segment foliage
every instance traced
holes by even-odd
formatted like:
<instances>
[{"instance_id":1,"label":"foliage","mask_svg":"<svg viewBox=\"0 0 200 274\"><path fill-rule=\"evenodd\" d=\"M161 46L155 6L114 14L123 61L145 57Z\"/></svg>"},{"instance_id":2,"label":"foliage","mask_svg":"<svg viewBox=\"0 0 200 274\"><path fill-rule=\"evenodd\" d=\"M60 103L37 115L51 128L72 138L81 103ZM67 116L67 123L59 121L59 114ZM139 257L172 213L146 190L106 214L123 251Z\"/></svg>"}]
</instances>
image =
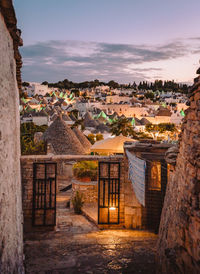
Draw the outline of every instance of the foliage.
<instances>
[{"instance_id":1,"label":"foliage","mask_svg":"<svg viewBox=\"0 0 200 274\"><path fill-rule=\"evenodd\" d=\"M155 92L155 91L160 90L158 91L162 91L169 92L167 91L179 92L187 94L188 92L188 86L186 84L182 84L176 83L173 81L164 81L164 82L161 80L155 80L154 83L149 83L146 81L140 82L138 86L138 89L141 90L151 90Z\"/></svg>"},{"instance_id":2,"label":"foliage","mask_svg":"<svg viewBox=\"0 0 200 274\"><path fill-rule=\"evenodd\" d=\"M120 87L120 85L116 82L112 80L108 82L107 85L112 88L115 89Z\"/></svg>"},{"instance_id":3,"label":"foliage","mask_svg":"<svg viewBox=\"0 0 200 274\"><path fill-rule=\"evenodd\" d=\"M76 193L74 197L72 198L72 202L74 209L75 213L77 214L81 214L82 212L82 208L84 203L83 200L83 194L78 191L76 191Z\"/></svg>"},{"instance_id":4,"label":"foliage","mask_svg":"<svg viewBox=\"0 0 200 274\"><path fill-rule=\"evenodd\" d=\"M136 132L136 136L132 136L132 138L141 140L148 139L153 139L152 136L150 136L144 132Z\"/></svg>"},{"instance_id":5,"label":"foliage","mask_svg":"<svg viewBox=\"0 0 200 274\"><path fill-rule=\"evenodd\" d=\"M96 138L94 134L91 133L90 135L89 133L87 137L88 139L92 145L95 143L95 138Z\"/></svg>"},{"instance_id":6,"label":"foliage","mask_svg":"<svg viewBox=\"0 0 200 274\"><path fill-rule=\"evenodd\" d=\"M99 141L104 139L102 134L98 133L97 135L96 133L96 141Z\"/></svg>"},{"instance_id":7,"label":"foliage","mask_svg":"<svg viewBox=\"0 0 200 274\"><path fill-rule=\"evenodd\" d=\"M154 93L152 92L148 92L143 95L148 99L149 99L153 100L154 98Z\"/></svg>"},{"instance_id":8,"label":"foliage","mask_svg":"<svg viewBox=\"0 0 200 274\"><path fill-rule=\"evenodd\" d=\"M47 128L47 126L46 125L38 126L31 122L32 123L25 123L21 124L20 129L21 149L21 153L22 155L41 154L46 154L46 147L44 142L40 142L36 144L34 142L34 134L37 132L44 132Z\"/></svg>"},{"instance_id":9,"label":"foliage","mask_svg":"<svg viewBox=\"0 0 200 274\"><path fill-rule=\"evenodd\" d=\"M177 104L173 102L172 103L171 101L170 106L175 107L177 106Z\"/></svg>"},{"instance_id":10,"label":"foliage","mask_svg":"<svg viewBox=\"0 0 200 274\"><path fill-rule=\"evenodd\" d=\"M79 161L81 162L77 162L73 167L73 169L74 175L78 178L83 178L87 177L91 178L92 181L96 181L97 179L97 173L98 163L95 161Z\"/></svg>"},{"instance_id":11,"label":"foliage","mask_svg":"<svg viewBox=\"0 0 200 274\"><path fill-rule=\"evenodd\" d=\"M188 87L186 84L182 84L176 83L173 81L169 81L155 80L154 83L150 83L146 81L140 82L138 86L134 81L133 84L120 84L112 80L107 83L105 82L100 81L96 79L93 81L87 81L79 83L73 82L66 79L62 80L64 81L60 81L56 83L48 83L49 88L50 87L55 87L61 89L79 89L90 88L94 88L98 86L105 85L109 86L111 88L133 89L136 90L136 89L141 90L150 90L155 92L156 90L168 92L169 91L179 92L187 94L188 92Z\"/></svg>"},{"instance_id":12,"label":"foliage","mask_svg":"<svg viewBox=\"0 0 200 274\"><path fill-rule=\"evenodd\" d=\"M23 98L27 99L28 97L27 92L25 91L20 91L20 95L19 93L20 99Z\"/></svg>"},{"instance_id":13,"label":"foliage","mask_svg":"<svg viewBox=\"0 0 200 274\"><path fill-rule=\"evenodd\" d=\"M80 92L79 89L73 89L72 92L74 93L75 97L79 97L80 96Z\"/></svg>"},{"instance_id":14,"label":"foliage","mask_svg":"<svg viewBox=\"0 0 200 274\"><path fill-rule=\"evenodd\" d=\"M134 133L134 131L130 121L125 117L122 117L118 119L110 124L109 126L111 130L111 134L114 135L119 136L121 134L124 136L132 136Z\"/></svg>"},{"instance_id":15,"label":"foliage","mask_svg":"<svg viewBox=\"0 0 200 274\"><path fill-rule=\"evenodd\" d=\"M42 85L48 85L48 83L49 82L46 81L42 82Z\"/></svg>"},{"instance_id":16,"label":"foliage","mask_svg":"<svg viewBox=\"0 0 200 274\"><path fill-rule=\"evenodd\" d=\"M176 127L175 124L171 123L161 123L159 124L147 124L145 127L145 128L147 132L158 131L160 133L162 133L166 131L170 131L172 132L176 131Z\"/></svg>"},{"instance_id":17,"label":"foliage","mask_svg":"<svg viewBox=\"0 0 200 274\"><path fill-rule=\"evenodd\" d=\"M91 133L91 135L90 133L87 137L90 142L92 145L97 141L103 140L104 139L102 134L99 133L97 134L96 135Z\"/></svg>"},{"instance_id":18,"label":"foliage","mask_svg":"<svg viewBox=\"0 0 200 274\"><path fill-rule=\"evenodd\" d=\"M25 87L29 87L31 85L27 82L22 82L22 86Z\"/></svg>"}]
</instances>

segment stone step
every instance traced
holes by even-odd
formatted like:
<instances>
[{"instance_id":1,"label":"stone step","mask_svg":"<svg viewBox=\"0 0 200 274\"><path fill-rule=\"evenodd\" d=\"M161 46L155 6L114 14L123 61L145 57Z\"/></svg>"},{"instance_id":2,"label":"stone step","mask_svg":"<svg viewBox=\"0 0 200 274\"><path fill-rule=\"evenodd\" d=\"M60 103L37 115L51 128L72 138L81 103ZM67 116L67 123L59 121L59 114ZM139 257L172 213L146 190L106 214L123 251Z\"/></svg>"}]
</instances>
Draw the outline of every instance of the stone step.
<instances>
[{"instance_id":1,"label":"stone step","mask_svg":"<svg viewBox=\"0 0 200 274\"><path fill-rule=\"evenodd\" d=\"M64 217L65 217L69 216L70 210L71 209L63 209L65 210L60 211L62 210L58 210L57 213L57 218Z\"/></svg>"}]
</instances>

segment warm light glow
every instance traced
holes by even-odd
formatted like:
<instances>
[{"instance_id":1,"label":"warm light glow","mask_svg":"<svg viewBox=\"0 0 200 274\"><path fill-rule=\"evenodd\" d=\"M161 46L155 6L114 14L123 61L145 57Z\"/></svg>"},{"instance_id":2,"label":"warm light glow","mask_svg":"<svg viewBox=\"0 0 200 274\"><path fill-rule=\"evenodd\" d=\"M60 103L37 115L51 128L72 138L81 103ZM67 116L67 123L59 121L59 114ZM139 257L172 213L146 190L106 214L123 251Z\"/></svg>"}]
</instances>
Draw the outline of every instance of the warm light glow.
<instances>
[{"instance_id":1,"label":"warm light glow","mask_svg":"<svg viewBox=\"0 0 200 274\"><path fill-rule=\"evenodd\" d=\"M115 210L117 208L113 207L108 208L111 210Z\"/></svg>"}]
</instances>

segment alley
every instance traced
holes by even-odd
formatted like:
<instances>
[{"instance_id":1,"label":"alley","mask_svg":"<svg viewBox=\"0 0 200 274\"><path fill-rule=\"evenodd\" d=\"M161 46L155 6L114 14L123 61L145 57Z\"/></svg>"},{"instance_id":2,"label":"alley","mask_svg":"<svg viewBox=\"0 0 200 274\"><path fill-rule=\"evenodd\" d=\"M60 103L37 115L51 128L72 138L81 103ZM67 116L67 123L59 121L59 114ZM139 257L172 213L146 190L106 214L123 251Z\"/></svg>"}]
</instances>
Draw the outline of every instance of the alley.
<instances>
[{"instance_id":1,"label":"alley","mask_svg":"<svg viewBox=\"0 0 200 274\"><path fill-rule=\"evenodd\" d=\"M142 231L124 230L98 230L94 228L84 232L87 230L81 232L77 230L65 231L61 231L43 232L26 235L25 246L25 255L26 273L48 273L85 274L96 274L111 273L115 274L122 273L149 273L147 274L155 273L155 255L157 236L152 233Z\"/></svg>"}]
</instances>

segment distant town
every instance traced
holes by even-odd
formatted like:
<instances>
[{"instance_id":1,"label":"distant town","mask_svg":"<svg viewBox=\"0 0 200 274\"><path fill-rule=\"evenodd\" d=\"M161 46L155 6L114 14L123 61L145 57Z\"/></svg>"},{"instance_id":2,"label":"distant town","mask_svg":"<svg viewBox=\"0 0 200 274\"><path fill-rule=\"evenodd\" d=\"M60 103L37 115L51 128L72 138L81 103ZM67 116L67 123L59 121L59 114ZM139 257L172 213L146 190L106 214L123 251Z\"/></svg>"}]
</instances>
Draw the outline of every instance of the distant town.
<instances>
[{"instance_id":1,"label":"distant town","mask_svg":"<svg viewBox=\"0 0 200 274\"><path fill-rule=\"evenodd\" d=\"M76 126L83 131L84 135L88 137L92 144L99 140L108 138L112 136L121 134L127 136L138 139L155 139L164 142L170 142L174 143L177 141L181 123L185 115L185 111L188 107L188 86L176 84L172 81L163 82L158 80L153 83L142 82L138 85L135 83L127 85L120 85L113 81L106 83L95 81L79 83L79 84L64 80L64 81L52 84L45 81L41 84L32 82L23 82L20 103L20 116L21 124L32 122L37 127L34 131L45 131L58 116L61 115L66 124L73 128ZM31 153L31 149L35 154L33 137L28 139L26 134L30 134L30 129L24 129L25 125L21 127L22 138L21 140L25 153ZM120 132L120 121L125 127L128 126L130 130ZM117 123L118 127L118 132L112 130ZM30 147L30 142L32 142L32 150ZM41 153L39 148L37 153Z\"/></svg>"}]
</instances>

